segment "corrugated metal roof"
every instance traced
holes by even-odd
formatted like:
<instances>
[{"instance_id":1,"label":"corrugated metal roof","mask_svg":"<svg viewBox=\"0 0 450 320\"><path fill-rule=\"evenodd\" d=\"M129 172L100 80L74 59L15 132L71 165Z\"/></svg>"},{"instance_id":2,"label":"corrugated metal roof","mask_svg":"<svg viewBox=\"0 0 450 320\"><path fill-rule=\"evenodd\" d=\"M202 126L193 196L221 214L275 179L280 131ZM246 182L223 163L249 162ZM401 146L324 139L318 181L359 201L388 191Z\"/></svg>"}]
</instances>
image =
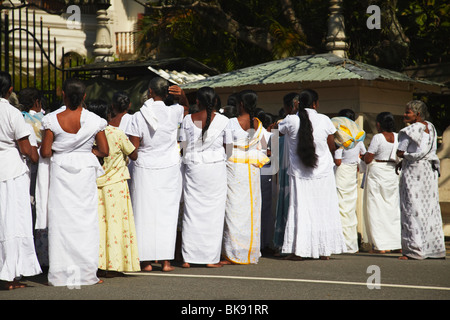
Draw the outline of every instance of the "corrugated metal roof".
<instances>
[{"instance_id":1,"label":"corrugated metal roof","mask_svg":"<svg viewBox=\"0 0 450 320\"><path fill-rule=\"evenodd\" d=\"M165 69L156 69L150 66L149 65L148 69L158 75L172 83L177 85L186 84L194 81L201 80L205 79L208 75L209 74L198 74L190 72Z\"/></svg>"},{"instance_id":2,"label":"corrugated metal roof","mask_svg":"<svg viewBox=\"0 0 450 320\"><path fill-rule=\"evenodd\" d=\"M380 68L349 59L341 58L331 53L314 55L290 57L285 59L277 60L209 77L203 80L192 82L182 86L183 89L197 89L204 86L217 87L233 87L251 85L276 84L295 82L328 81L356 79L367 80L384 79L384 80L412 82L435 86L444 86L441 84L424 80L413 79L402 73Z\"/></svg>"}]
</instances>

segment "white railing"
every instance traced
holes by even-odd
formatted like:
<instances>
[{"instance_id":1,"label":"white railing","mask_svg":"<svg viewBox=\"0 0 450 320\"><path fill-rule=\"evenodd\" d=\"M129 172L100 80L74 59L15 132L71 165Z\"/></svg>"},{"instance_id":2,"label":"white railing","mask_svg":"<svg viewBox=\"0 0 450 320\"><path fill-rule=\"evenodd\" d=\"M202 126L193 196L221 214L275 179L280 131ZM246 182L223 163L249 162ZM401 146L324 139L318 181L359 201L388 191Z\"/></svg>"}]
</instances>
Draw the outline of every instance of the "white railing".
<instances>
[{"instance_id":1,"label":"white railing","mask_svg":"<svg viewBox=\"0 0 450 320\"><path fill-rule=\"evenodd\" d=\"M116 43L116 55L125 54L134 54L135 52L135 33L132 31L128 31L124 32L117 32L115 33Z\"/></svg>"}]
</instances>

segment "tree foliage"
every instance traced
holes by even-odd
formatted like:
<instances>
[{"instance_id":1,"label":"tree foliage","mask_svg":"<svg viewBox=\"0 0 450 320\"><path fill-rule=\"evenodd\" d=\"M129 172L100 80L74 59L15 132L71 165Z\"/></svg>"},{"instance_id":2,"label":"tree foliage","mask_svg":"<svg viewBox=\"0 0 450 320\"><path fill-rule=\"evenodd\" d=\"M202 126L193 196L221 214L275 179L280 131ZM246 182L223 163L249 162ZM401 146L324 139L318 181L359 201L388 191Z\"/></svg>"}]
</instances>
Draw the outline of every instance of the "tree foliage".
<instances>
[{"instance_id":1,"label":"tree foliage","mask_svg":"<svg viewBox=\"0 0 450 320\"><path fill-rule=\"evenodd\" d=\"M140 26L140 41L138 45L141 56L158 58L169 57L191 57L223 72L229 71L285 57L327 52L326 45L331 1L303 0L152 0L147 3L147 12ZM446 0L342 0L342 8L348 45L348 58L399 71L409 66L433 63L450 62L450 6ZM439 96L435 97L420 97L428 102L433 118L443 130L448 123L449 115L444 112L448 107L448 97ZM367 11L368 5L377 5L381 10L381 29L368 29L366 22L370 15Z\"/></svg>"},{"instance_id":2,"label":"tree foliage","mask_svg":"<svg viewBox=\"0 0 450 320\"><path fill-rule=\"evenodd\" d=\"M189 56L215 67L223 72L289 56L326 52L327 25L329 14L330 1L304 0L205 0L201 1L183 0L147 1L147 12L140 25L140 41L138 45L141 55L145 57ZM349 44L349 58L400 71L404 66L449 60L450 43L448 39L450 25L448 0L344 0L342 4L347 40ZM366 28L366 21L369 16L365 9L373 3L381 8L382 20L380 30Z\"/></svg>"}]
</instances>

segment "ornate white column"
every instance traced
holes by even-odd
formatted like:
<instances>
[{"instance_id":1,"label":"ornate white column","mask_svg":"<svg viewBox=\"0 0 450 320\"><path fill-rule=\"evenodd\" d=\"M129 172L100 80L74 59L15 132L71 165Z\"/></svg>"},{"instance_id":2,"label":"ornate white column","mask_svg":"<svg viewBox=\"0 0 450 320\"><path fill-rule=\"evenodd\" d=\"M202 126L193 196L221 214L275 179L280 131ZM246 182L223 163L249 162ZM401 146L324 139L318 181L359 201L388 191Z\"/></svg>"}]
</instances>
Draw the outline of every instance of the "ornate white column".
<instances>
[{"instance_id":1,"label":"ornate white column","mask_svg":"<svg viewBox=\"0 0 450 320\"><path fill-rule=\"evenodd\" d=\"M97 17L97 25L96 40L94 44L93 43L94 48L93 53L96 62L101 61L113 61L113 53L111 39L111 35L108 24L110 18L108 17L107 10L103 8L96 11Z\"/></svg>"},{"instance_id":2,"label":"ornate white column","mask_svg":"<svg viewBox=\"0 0 450 320\"><path fill-rule=\"evenodd\" d=\"M346 41L344 22L344 18L342 14L341 6L343 1L341 0L330 0L330 7L329 9L331 13L328 22L328 30L326 47L329 52L343 58L347 57L346 51L348 48L348 44Z\"/></svg>"}]
</instances>

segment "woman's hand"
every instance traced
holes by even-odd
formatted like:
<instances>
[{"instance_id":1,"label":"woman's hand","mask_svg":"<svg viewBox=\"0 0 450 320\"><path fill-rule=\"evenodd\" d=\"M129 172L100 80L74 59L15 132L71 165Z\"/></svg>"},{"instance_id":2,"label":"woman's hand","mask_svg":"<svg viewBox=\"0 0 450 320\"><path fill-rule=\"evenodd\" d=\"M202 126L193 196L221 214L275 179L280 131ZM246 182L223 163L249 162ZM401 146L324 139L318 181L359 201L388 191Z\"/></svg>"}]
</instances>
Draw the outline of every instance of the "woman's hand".
<instances>
[{"instance_id":1,"label":"woman's hand","mask_svg":"<svg viewBox=\"0 0 450 320\"><path fill-rule=\"evenodd\" d=\"M401 170L402 166L402 161L400 161L400 162L396 164L395 168L395 172L398 176L399 174L399 170Z\"/></svg>"}]
</instances>

